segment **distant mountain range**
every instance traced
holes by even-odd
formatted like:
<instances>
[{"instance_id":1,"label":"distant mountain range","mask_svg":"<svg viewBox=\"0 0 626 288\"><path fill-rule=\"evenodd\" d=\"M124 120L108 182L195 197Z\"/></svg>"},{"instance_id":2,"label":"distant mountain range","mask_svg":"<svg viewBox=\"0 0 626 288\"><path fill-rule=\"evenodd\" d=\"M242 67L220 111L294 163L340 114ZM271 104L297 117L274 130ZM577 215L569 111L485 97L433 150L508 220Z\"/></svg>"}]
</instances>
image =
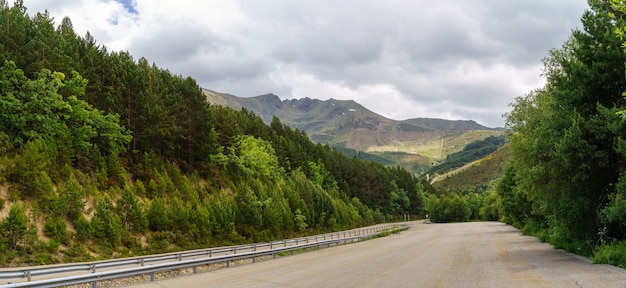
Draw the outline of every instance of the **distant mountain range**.
<instances>
[{"instance_id":1,"label":"distant mountain range","mask_svg":"<svg viewBox=\"0 0 626 288\"><path fill-rule=\"evenodd\" d=\"M346 148L370 153L401 152L424 156L435 162L442 160L449 154L460 151L468 144L474 141L483 139L489 136L496 136L504 134L502 129L485 127L471 120L453 120L422 118L418 118L399 121L386 118L369 110L352 100L321 100L308 98L283 100L273 94L269 94L246 98L203 89L209 103L230 107L237 110L245 108L263 119L265 123L270 123L274 116L278 117L282 123L294 128L305 131L312 141L316 142L327 143L332 146Z\"/></svg>"},{"instance_id":2,"label":"distant mountain range","mask_svg":"<svg viewBox=\"0 0 626 288\"><path fill-rule=\"evenodd\" d=\"M471 120L453 120L422 118L418 118L399 121L386 118L371 111L352 100L321 100L308 98L283 100L273 94L269 94L246 98L203 89L205 95L210 103L224 106L239 110L244 107L263 119L265 123L270 123L275 115L282 123L304 131L314 141L366 152L402 152L423 155L436 161L445 158L448 154L460 151L466 145L474 141L503 134L502 129L485 127Z\"/></svg>"}]
</instances>

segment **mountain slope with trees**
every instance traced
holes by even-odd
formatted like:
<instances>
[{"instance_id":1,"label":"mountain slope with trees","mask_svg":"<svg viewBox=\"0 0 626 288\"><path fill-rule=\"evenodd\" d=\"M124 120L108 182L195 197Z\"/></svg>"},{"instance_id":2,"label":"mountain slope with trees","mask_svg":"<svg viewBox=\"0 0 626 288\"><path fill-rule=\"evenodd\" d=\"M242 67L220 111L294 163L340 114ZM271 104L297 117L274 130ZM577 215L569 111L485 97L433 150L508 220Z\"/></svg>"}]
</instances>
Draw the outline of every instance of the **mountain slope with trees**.
<instances>
[{"instance_id":1,"label":"mountain slope with trees","mask_svg":"<svg viewBox=\"0 0 626 288\"><path fill-rule=\"evenodd\" d=\"M455 153L449 154L443 162L430 168L427 173L430 175L440 175L449 171L480 159L490 154L498 149L505 144L506 140L505 135L499 136L490 136L482 140L474 141L463 148L463 150Z\"/></svg>"},{"instance_id":2,"label":"mountain slope with trees","mask_svg":"<svg viewBox=\"0 0 626 288\"><path fill-rule=\"evenodd\" d=\"M110 258L274 239L368 225L406 213L422 215L427 187L401 167L391 167L350 157L325 145L312 143L305 132L288 126L275 117L267 124L248 109L238 110L210 104L193 78L171 74L142 58L135 60L126 52L109 51L89 35L77 36L68 17L58 25L46 12L30 16L20 0L11 5L0 0L0 109L0 220L0 265L5 267Z\"/></svg>"},{"instance_id":3,"label":"mountain slope with trees","mask_svg":"<svg viewBox=\"0 0 626 288\"><path fill-rule=\"evenodd\" d=\"M262 118L266 123L270 123L273 117L278 117L282 123L305 132L313 141L341 149L350 149L376 155L378 163L392 163L391 165L400 165L417 175L421 175L432 166L432 163L441 161L449 154L461 151L468 144L490 137L502 136L504 132L500 129L488 128L471 121L420 118L398 121L386 118L371 111L353 101L308 99L310 98L282 100L276 95L270 94L246 98L204 89L202 89L209 102L238 110L244 108ZM423 161L415 157L428 158Z\"/></svg>"}]
</instances>

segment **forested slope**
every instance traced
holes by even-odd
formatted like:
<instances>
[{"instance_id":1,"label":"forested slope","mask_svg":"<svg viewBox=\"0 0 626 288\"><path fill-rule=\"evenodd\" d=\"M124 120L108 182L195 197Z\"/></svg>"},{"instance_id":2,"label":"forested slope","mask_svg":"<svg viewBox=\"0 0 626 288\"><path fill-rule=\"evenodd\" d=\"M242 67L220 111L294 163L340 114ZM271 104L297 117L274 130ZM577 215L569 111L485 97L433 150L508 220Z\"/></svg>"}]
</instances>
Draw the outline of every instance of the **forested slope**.
<instances>
[{"instance_id":1,"label":"forested slope","mask_svg":"<svg viewBox=\"0 0 626 288\"><path fill-rule=\"evenodd\" d=\"M82 37L75 34L70 19L64 18L59 25L44 12L30 16L20 0L11 5L2 0L0 4L0 213L0 258L0 265L26 265L126 256L228 244L259 241L367 225L405 213L421 214L424 206L424 186L408 171L348 157L326 146L312 143L304 132L285 126L275 117L269 126L252 113L208 104L194 79L172 74L143 58L136 60L126 52L107 50L88 34Z\"/></svg>"}]
</instances>

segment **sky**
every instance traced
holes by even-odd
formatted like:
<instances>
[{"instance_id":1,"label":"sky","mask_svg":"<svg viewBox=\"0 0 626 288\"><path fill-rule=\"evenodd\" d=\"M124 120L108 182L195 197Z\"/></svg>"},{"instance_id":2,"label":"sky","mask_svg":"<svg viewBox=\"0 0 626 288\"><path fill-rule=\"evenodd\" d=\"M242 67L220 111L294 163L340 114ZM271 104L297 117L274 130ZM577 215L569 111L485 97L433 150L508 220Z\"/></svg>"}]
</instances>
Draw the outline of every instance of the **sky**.
<instances>
[{"instance_id":1,"label":"sky","mask_svg":"<svg viewBox=\"0 0 626 288\"><path fill-rule=\"evenodd\" d=\"M58 26L66 15L71 19L76 33L83 36L89 31L99 44L106 46L109 51L128 51L136 60L141 57L175 74L194 77L201 87L242 97L248 97L272 93L283 99L302 98L352 100L381 115L396 120L425 117L458 120L472 120L489 127L504 127L503 114L509 112L515 99L543 86L545 81L541 74L544 59L552 49L561 47L574 29L581 28L580 18L589 5L583 0L295 0L23 0L29 15L48 10Z\"/></svg>"}]
</instances>

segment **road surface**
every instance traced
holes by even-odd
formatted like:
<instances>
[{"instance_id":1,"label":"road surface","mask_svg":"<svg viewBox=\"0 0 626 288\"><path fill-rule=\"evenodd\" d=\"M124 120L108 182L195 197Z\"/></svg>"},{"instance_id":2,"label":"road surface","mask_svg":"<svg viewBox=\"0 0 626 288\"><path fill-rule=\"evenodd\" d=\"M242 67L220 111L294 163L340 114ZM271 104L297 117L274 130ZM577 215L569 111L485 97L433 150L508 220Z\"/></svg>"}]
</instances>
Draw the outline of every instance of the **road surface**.
<instances>
[{"instance_id":1,"label":"road surface","mask_svg":"<svg viewBox=\"0 0 626 288\"><path fill-rule=\"evenodd\" d=\"M335 247L224 269L141 284L132 287L170 287L174 288L193 287L626 287L626 270L607 265L592 265L588 259L551 248L548 244L541 243L534 237L522 236L516 228L497 222L483 222L444 224L425 224L416 222L410 229L399 234L352 244Z\"/></svg>"}]
</instances>

